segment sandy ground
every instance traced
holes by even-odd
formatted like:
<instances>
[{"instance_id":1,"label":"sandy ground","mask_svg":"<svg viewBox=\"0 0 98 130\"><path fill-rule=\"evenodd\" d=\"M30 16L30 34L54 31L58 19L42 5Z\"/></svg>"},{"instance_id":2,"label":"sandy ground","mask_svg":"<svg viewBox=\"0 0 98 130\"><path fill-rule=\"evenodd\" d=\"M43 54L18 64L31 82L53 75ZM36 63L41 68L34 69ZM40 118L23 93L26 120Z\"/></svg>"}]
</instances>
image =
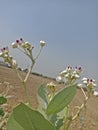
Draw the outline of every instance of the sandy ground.
<instances>
[{"instance_id":1,"label":"sandy ground","mask_svg":"<svg viewBox=\"0 0 98 130\"><path fill-rule=\"evenodd\" d=\"M4 94L7 87L5 86L9 85L10 89L9 90L8 95L12 96L12 97L8 99L8 107L5 109L10 112L11 112L14 107L20 102L26 102L25 96L24 94L24 90L22 86L20 81L15 73L12 69L0 66L0 93L3 92ZM85 117L83 121L82 120L78 120L74 121L72 125L69 130L98 130L98 97L92 96L92 98L88 101L87 105L87 109L86 113L82 113L82 115L85 115ZM27 83L29 91L30 91L30 95L32 98L32 103L34 108L37 108L38 104L37 97L37 90L40 85L43 84L49 83L51 80L51 79L40 77L42 76L31 75L30 76ZM76 105L81 105L81 103L83 100L83 95L80 90L77 90L77 94L74 99L71 105L71 109L73 109L73 106ZM21 75L24 77L26 74L27 73L21 72ZM59 87L59 88L63 86L61 85L57 86Z\"/></svg>"}]
</instances>

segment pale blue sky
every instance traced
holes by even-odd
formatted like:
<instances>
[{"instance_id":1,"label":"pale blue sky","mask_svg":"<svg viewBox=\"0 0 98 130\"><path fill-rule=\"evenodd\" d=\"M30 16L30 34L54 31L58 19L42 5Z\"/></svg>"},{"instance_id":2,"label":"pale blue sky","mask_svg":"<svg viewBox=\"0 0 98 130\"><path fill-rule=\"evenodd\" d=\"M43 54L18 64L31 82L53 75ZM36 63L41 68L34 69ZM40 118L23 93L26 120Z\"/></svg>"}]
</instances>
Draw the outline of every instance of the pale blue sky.
<instances>
[{"instance_id":1,"label":"pale blue sky","mask_svg":"<svg viewBox=\"0 0 98 130\"><path fill-rule=\"evenodd\" d=\"M98 0L0 0L0 47L7 45L10 45L15 40L21 37L35 45L35 48L34 55L38 49L38 44L40 40L44 40L48 43L47 44L36 63L34 70L36 72L41 73L44 75L55 77L57 76L59 72L69 65L74 67L77 66L81 66L84 70L84 75L86 76L95 78L98 81L98 45ZM18 61L21 67L22 64L24 67L28 67L29 64L27 59L24 56L20 55L16 50L13 51L10 47L12 53Z\"/></svg>"}]
</instances>

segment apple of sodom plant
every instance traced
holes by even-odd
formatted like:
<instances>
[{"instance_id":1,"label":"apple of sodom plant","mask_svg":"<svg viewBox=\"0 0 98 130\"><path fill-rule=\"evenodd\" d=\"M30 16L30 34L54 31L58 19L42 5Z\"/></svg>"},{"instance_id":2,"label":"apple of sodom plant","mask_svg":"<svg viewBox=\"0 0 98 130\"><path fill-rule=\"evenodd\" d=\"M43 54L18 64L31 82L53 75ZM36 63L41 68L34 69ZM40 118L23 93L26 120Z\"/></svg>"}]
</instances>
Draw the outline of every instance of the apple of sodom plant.
<instances>
[{"instance_id":1,"label":"apple of sodom plant","mask_svg":"<svg viewBox=\"0 0 98 130\"><path fill-rule=\"evenodd\" d=\"M12 56L10 56L8 47L1 48L0 57L4 59L4 62L6 62L14 69L20 80L24 88L28 104L21 103L14 108L7 121L6 126L6 130L67 130L69 129L71 124L75 119L79 118L80 114L85 107L86 109L86 104L91 95L92 95L93 89L96 86L95 81L96 80L84 78L82 80L82 84L78 84L78 80L80 81L82 69L81 67L77 67L73 68L69 66L63 71L59 74L59 79L64 82L63 83L64 87L60 90L56 91L56 84L54 84L58 82L51 82L46 85L43 85L43 84L39 87L37 95L38 95L38 99L39 103L37 111L33 108L32 101L30 97L26 82L28 82L27 81L35 63L41 52L46 43L45 41L40 41L40 49L37 54L34 58L32 51L33 53L34 46L28 42L26 42L21 38L12 43L13 50L14 49L18 49L22 52L30 59L31 63L29 70L24 79L21 76L18 69L18 65L16 61L14 60ZM77 91L77 87L81 87L80 88L84 96L84 102L79 106L77 106L77 110L76 113L70 112L70 104L75 96ZM86 92L84 91L84 87L86 88Z\"/></svg>"}]
</instances>

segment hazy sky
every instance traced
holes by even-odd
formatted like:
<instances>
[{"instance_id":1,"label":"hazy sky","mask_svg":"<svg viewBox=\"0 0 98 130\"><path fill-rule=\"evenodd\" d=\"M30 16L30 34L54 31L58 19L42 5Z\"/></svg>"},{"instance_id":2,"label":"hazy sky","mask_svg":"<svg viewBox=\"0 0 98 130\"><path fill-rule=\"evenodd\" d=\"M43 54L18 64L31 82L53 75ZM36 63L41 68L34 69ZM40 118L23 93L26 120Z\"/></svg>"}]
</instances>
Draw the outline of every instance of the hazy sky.
<instances>
[{"instance_id":1,"label":"hazy sky","mask_svg":"<svg viewBox=\"0 0 98 130\"><path fill-rule=\"evenodd\" d=\"M74 67L76 66L80 66L82 67L84 71L84 75L86 76L95 78L98 83L98 0L0 0L0 47L7 45L8 45L9 47L12 42L21 37L35 45L35 49L34 54L36 55L37 52L39 48L39 42L40 40L44 40L48 43L47 44L43 50L39 58L36 62L36 64L34 68L34 71L42 74L45 75L54 77L58 75L59 72L69 65ZM13 51L10 47L11 52L19 62L20 66L23 65L24 67L28 67L29 65L27 58L18 53L20 52L16 50Z\"/></svg>"}]
</instances>

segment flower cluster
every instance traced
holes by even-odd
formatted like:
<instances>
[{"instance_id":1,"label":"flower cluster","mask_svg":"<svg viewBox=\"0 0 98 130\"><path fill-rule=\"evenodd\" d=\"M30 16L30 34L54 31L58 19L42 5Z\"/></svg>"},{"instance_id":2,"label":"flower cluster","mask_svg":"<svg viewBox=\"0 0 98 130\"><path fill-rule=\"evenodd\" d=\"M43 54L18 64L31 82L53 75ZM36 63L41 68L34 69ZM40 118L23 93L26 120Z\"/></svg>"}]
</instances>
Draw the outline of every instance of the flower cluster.
<instances>
[{"instance_id":1,"label":"flower cluster","mask_svg":"<svg viewBox=\"0 0 98 130\"><path fill-rule=\"evenodd\" d=\"M75 67L74 69L70 66L68 66L65 70L60 73L61 78L65 79L63 80L69 83L73 83L75 81L80 78L80 74L82 70L82 68L80 67Z\"/></svg>"},{"instance_id":2,"label":"flower cluster","mask_svg":"<svg viewBox=\"0 0 98 130\"><path fill-rule=\"evenodd\" d=\"M35 62L35 61L38 57L43 47L45 46L46 42L41 40L40 43L41 48L37 56L35 57L37 58L33 58L32 52L32 48L33 50L34 46L28 42L25 42L21 37L20 39L15 41L15 42L12 43L12 48L18 48L18 49L29 57L34 64ZM1 49L0 56L1 57L5 60L3 61L6 62L10 64L10 66L15 67L17 66L17 64L15 60L12 59L14 58L9 55L9 51L8 47L5 47Z\"/></svg>"},{"instance_id":3,"label":"flower cluster","mask_svg":"<svg viewBox=\"0 0 98 130\"><path fill-rule=\"evenodd\" d=\"M17 48L29 57L34 64L35 60L36 59L37 59L41 51L41 50L39 52L35 59L33 58L32 51L34 47L33 45L28 42L25 42L21 37L20 39L15 41L15 42L12 43L12 47L15 48ZM44 41L40 41L40 43L41 49L45 46L46 42Z\"/></svg>"},{"instance_id":4,"label":"flower cluster","mask_svg":"<svg viewBox=\"0 0 98 130\"><path fill-rule=\"evenodd\" d=\"M12 47L15 48L21 47L22 48L27 50L31 50L35 47L28 42L24 42L24 41L21 37L20 39L15 41L15 42L12 43Z\"/></svg>"},{"instance_id":5,"label":"flower cluster","mask_svg":"<svg viewBox=\"0 0 98 130\"><path fill-rule=\"evenodd\" d=\"M15 60L14 60L12 56L9 55L9 51L8 47L3 47L5 48L1 48L0 57L1 57L5 60L3 61L9 63L10 66L15 67L17 66L17 64Z\"/></svg>"},{"instance_id":6,"label":"flower cluster","mask_svg":"<svg viewBox=\"0 0 98 130\"><path fill-rule=\"evenodd\" d=\"M12 43L12 47L15 48L22 47L24 49L31 50L35 47L28 42L25 42L21 37L20 39L15 41L15 42ZM40 46L43 47L45 46L46 42L41 40L40 42Z\"/></svg>"},{"instance_id":7,"label":"flower cluster","mask_svg":"<svg viewBox=\"0 0 98 130\"><path fill-rule=\"evenodd\" d=\"M82 80L82 84L80 84L76 85L81 88L81 87L85 90L87 90L89 94L93 92L95 87L98 85L96 84L94 79L83 78Z\"/></svg>"},{"instance_id":8,"label":"flower cluster","mask_svg":"<svg viewBox=\"0 0 98 130\"><path fill-rule=\"evenodd\" d=\"M95 84L95 80L93 79L84 78L82 79L83 83L84 84L85 84L87 88L92 89L98 85Z\"/></svg>"}]
</instances>

